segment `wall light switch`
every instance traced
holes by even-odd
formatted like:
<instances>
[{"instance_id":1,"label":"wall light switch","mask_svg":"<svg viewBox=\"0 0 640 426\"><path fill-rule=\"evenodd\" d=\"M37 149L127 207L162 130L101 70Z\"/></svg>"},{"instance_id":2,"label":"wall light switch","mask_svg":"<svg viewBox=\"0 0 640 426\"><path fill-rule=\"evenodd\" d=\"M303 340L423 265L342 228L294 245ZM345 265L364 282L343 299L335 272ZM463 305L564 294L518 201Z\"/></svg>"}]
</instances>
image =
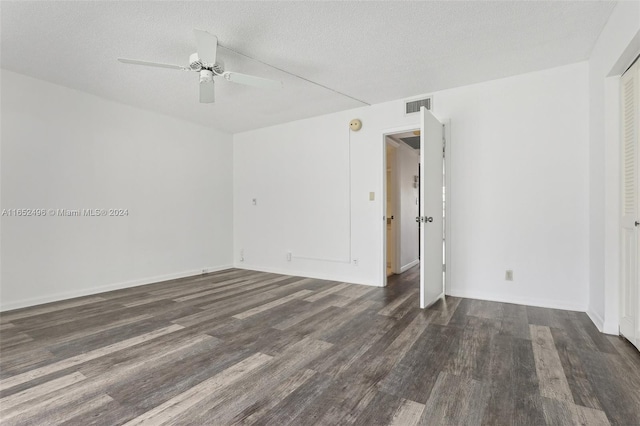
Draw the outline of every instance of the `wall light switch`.
<instances>
[{"instance_id":1,"label":"wall light switch","mask_svg":"<svg viewBox=\"0 0 640 426\"><path fill-rule=\"evenodd\" d=\"M369 199L370 201L374 201L375 199L375 192L369 192Z\"/></svg>"}]
</instances>

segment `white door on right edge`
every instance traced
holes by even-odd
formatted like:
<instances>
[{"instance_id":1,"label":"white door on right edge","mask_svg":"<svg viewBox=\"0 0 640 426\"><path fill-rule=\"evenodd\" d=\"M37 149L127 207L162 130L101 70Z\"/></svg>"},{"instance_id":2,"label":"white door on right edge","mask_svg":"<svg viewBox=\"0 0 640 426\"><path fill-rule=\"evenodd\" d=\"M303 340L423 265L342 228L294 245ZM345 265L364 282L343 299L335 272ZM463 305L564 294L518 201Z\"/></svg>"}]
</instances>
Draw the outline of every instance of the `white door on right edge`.
<instances>
[{"instance_id":1,"label":"white door on right edge","mask_svg":"<svg viewBox=\"0 0 640 426\"><path fill-rule=\"evenodd\" d=\"M443 124L429 111L421 106L420 160L421 164L420 183L421 192L420 203L420 294L420 307L424 308L434 303L444 294L443 272L443 149Z\"/></svg>"},{"instance_id":2,"label":"white door on right edge","mask_svg":"<svg viewBox=\"0 0 640 426\"><path fill-rule=\"evenodd\" d=\"M639 158L638 148L639 142L640 112L640 65L638 61L621 77L622 156L622 189L621 272L620 317L620 333L640 350L640 287L638 270L639 258L638 245L639 235L638 227L640 223L638 190L639 186L638 162Z\"/></svg>"}]
</instances>

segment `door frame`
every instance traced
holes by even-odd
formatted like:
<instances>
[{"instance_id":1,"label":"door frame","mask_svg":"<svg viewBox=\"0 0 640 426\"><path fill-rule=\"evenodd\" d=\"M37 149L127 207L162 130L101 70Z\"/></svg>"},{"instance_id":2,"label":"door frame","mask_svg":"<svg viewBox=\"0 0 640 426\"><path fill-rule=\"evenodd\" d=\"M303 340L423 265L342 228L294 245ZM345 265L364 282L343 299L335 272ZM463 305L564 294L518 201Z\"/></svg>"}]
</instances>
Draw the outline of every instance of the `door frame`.
<instances>
[{"instance_id":1,"label":"door frame","mask_svg":"<svg viewBox=\"0 0 640 426\"><path fill-rule=\"evenodd\" d=\"M387 276L386 272L387 254L387 232L386 217L387 183L387 175L386 171L387 167L386 149L387 143L387 137L394 134L419 130L420 126L419 123L416 125L410 125L383 130L382 135L381 153L382 157L382 196L381 209L382 223L381 232L382 242L381 259L382 259L380 271L381 271L381 277L380 284L383 288L387 286ZM398 251L399 233L396 232L396 258L398 258Z\"/></svg>"},{"instance_id":2,"label":"door frame","mask_svg":"<svg viewBox=\"0 0 640 426\"><path fill-rule=\"evenodd\" d=\"M445 147L444 152L445 157L444 162L445 173L443 182L445 187L445 214L444 218L445 240L445 276L444 291L445 295L449 295L451 291L452 261L451 256L451 228L452 219L451 214L451 198L452 178L451 167L452 163L451 148L451 119L441 119L444 126Z\"/></svg>"},{"instance_id":3,"label":"door frame","mask_svg":"<svg viewBox=\"0 0 640 426\"><path fill-rule=\"evenodd\" d=\"M453 222L452 217L451 199L452 187L452 166L451 119L441 119L440 121L444 124L445 146L445 172L444 181L446 197L445 210L445 261L446 269L444 289L445 295L449 295L451 290L452 274L452 270L451 266L453 262L452 257L451 231ZM386 200L387 190L386 167L386 142L387 136L399 133L414 131L420 129L420 122L415 124L385 129L383 129L381 135L380 152L382 156L382 182L383 194L380 210L380 215L382 218L382 226L379 228L382 242L381 253L381 264L379 270L381 277L379 281L381 287L386 287L387 283L386 268L386 251L387 247L386 228Z\"/></svg>"},{"instance_id":4,"label":"door frame","mask_svg":"<svg viewBox=\"0 0 640 426\"><path fill-rule=\"evenodd\" d=\"M394 215L399 217L398 221L401 221L401 207L400 198L401 198L399 181L398 177L399 171L398 150L401 149L400 144L391 138L385 142L394 148L396 153L392 171L395 189L393 200L394 210ZM391 269L394 274L400 273L401 267L400 263L401 239L401 233L392 221L394 241L392 242L394 246L394 262L392 262ZM387 202L389 184L388 183L386 174L388 162L385 148L385 157L384 161L385 179L386 183L383 193L384 200ZM385 257L385 266L389 260ZM385 207L385 216L388 213ZM385 245L386 248L389 242L388 240ZM386 249L385 251L385 256L387 255Z\"/></svg>"}]
</instances>

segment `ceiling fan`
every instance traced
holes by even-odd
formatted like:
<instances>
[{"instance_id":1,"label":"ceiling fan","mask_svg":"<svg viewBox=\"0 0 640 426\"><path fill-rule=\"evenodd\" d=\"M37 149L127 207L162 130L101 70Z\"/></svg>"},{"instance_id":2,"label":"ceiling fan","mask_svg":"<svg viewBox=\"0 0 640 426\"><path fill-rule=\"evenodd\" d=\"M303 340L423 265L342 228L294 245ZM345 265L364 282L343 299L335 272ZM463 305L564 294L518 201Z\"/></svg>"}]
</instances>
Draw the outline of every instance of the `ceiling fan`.
<instances>
[{"instance_id":1,"label":"ceiling fan","mask_svg":"<svg viewBox=\"0 0 640 426\"><path fill-rule=\"evenodd\" d=\"M119 62L130 64L198 72L200 76L199 81L199 99L201 103L215 103L214 76L222 76L226 81L262 88L282 88L282 82L225 70L223 62L217 61L217 50L218 44L217 37L205 31L194 29L197 52L190 55L189 60L189 65L186 67L178 65L159 63L122 58L118 58Z\"/></svg>"}]
</instances>

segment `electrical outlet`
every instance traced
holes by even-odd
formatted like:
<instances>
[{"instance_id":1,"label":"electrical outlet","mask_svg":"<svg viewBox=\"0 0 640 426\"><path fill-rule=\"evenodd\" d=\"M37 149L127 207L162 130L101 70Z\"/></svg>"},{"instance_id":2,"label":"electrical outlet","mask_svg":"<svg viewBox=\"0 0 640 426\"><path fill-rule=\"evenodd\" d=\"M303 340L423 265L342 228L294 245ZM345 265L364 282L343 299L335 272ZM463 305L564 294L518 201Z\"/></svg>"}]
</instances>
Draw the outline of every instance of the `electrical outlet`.
<instances>
[{"instance_id":1,"label":"electrical outlet","mask_svg":"<svg viewBox=\"0 0 640 426\"><path fill-rule=\"evenodd\" d=\"M358 266L358 259L353 259L353 262L354 266Z\"/></svg>"},{"instance_id":2,"label":"electrical outlet","mask_svg":"<svg viewBox=\"0 0 640 426\"><path fill-rule=\"evenodd\" d=\"M514 280L513 275L513 270L506 270L505 275L505 280L509 281L513 281Z\"/></svg>"},{"instance_id":3,"label":"electrical outlet","mask_svg":"<svg viewBox=\"0 0 640 426\"><path fill-rule=\"evenodd\" d=\"M240 251L240 257L239 261L242 262L244 262L244 251L242 248Z\"/></svg>"},{"instance_id":4,"label":"electrical outlet","mask_svg":"<svg viewBox=\"0 0 640 426\"><path fill-rule=\"evenodd\" d=\"M287 261L291 261L292 259L292 254L291 252L287 252L286 255L286 257Z\"/></svg>"},{"instance_id":5,"label":"electrical outlet","mask_svg":"<svg viewBox=\"0 0 640 426\"><path fill-rule=\"evenodd\" d=\"M202 269L202 274L206 274L208 272L207 269Z\"/></svg>"},{"instance_id":6,"label":"electrical outlet","mask_svg":"<svg viewBox=\"0 0 640 426\"><path fill-rule=\"evenodd\" d=\"M252 203L255 207L257 204L257 198L253 198L252 201Z\"/></svg>"}]
</instances>

